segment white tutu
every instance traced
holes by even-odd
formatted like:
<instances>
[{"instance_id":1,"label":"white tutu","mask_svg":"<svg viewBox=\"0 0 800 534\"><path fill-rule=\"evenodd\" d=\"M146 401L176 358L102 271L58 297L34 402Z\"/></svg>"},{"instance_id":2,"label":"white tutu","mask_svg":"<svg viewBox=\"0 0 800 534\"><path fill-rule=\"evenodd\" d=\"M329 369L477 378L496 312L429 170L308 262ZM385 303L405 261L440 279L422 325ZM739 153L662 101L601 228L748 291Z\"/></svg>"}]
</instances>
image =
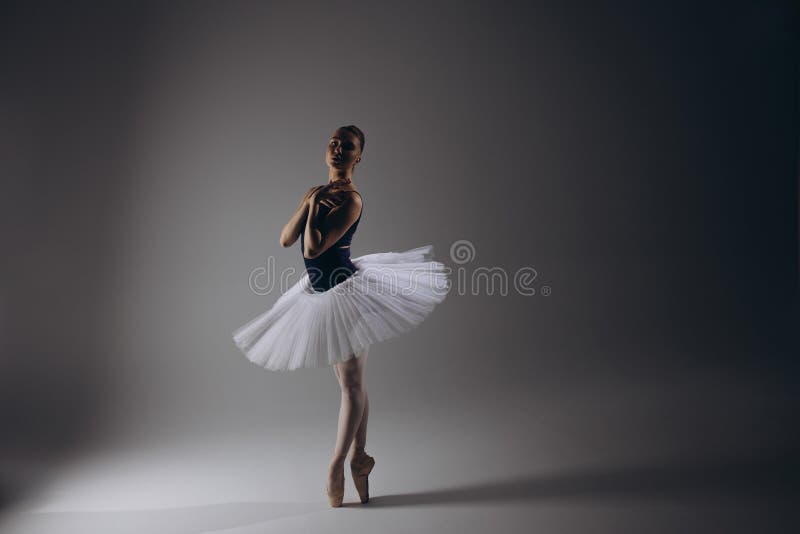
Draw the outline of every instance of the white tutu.
<instances>
[{"instance_id":1,"label":"white tutu","mask_svg":"<svg viewBox=\"0 0 800 534\"><path fill-rule=\"evenodd\" d=\"M400 252L381 252L350 258L357 269L350 277L324 292L315 292L306 271L299 281L282 294L271 308L233 332L233 340L250 361L267 369L277 371L331 365L358 355L371 344L397 336L418 326L446 296L449 286L444 264L432 260L432 244Z\"/></svg>"}]
</instances>

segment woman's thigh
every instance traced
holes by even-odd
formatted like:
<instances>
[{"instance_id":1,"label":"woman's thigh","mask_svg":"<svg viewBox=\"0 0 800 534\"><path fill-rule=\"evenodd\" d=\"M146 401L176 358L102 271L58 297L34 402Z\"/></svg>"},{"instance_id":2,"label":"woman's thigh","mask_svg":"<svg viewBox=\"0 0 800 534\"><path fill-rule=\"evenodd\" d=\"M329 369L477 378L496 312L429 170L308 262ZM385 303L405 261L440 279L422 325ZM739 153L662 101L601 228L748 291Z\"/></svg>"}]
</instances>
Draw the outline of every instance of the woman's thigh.
<instances>
[{"instance_id":1,"label":"woman's thigh","mask_svg":"<svg viewBox=\"0 0 800 534\"><path fill-rule=\"evenodd\" d=\"M333 367L338 381L342 388L348 387L359 386L362 384L364 371L368 354L368 348L357 355L345 361L336 363Z\"/></svg>"}]
</instances>

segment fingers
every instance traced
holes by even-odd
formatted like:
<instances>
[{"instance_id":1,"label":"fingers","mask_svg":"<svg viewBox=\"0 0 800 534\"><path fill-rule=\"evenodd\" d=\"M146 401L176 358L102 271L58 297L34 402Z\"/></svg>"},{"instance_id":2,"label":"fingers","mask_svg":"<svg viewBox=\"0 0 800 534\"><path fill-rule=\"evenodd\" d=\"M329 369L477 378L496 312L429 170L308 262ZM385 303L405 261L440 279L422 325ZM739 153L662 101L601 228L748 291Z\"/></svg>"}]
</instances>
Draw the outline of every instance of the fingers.
<instances>
[{"instance_id":1,"label":"fingers","mask_svg":"<svg viewBox=\"0 0 800 534\"><path fill-rule=\"evenodd\" d=\"M307 202L310 198L316 194L323 186L312 186L305 194L303 198L301 203Z\"/></svg>"},{"instance_id":2,"label":"fingers","mask_svg":"<svg viewBox=\"0 0 800 534\"><path fill-rule=\"evenodd\" d=\"M319 201L320 204L324 204L328 207L333 208L338 207L342 205L345 199L338 195L336 196L332 196L324 198Z\"/></svg>"}]
</instances>

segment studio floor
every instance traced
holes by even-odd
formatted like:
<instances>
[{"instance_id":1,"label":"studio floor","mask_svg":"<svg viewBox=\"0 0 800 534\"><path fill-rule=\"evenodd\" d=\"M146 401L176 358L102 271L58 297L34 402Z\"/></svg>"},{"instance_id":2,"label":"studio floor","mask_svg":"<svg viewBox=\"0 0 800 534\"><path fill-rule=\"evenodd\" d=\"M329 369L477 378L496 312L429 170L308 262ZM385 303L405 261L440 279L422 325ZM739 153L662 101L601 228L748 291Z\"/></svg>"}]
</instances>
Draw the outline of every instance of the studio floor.
<instances>
[{"instance_id":1,"label":"studio floor","mask_svg":"<svg viewBox=\"0 0 800 534\"><path fill-rule=\"evenodd\" d=\"M157 436L137 443L132 440L97 449L64 465L6 512L0 523L0 532L11 534L223 533L230 534L311 532L562 533L688 533L782 533L796 518L797 487L790 460L770 454L745 456L721 453L701 457L676 454L649 457L603 447L602 436L581 435L549 423L547 417L530 418L524 428L507 418L487 419L477 406L474 413L455 414L447 423L422 413L386 416L374 422L375 431L367 449L377 460L370 479L371 502L361 505L347 471L344 507L329 508L324 489L331 425L313 424L282 428L277 432L225 429ZM475 428L475 417L491 427Z\"/></svg>"}]
</instances>

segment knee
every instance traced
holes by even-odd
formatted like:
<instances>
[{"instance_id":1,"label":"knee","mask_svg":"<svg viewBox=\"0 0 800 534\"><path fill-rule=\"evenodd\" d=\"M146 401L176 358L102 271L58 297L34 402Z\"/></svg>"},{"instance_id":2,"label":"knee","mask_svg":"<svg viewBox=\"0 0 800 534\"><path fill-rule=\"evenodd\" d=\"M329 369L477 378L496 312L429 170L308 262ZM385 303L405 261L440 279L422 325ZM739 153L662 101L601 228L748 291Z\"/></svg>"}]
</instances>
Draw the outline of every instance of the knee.
<instances>
[{"instance_id":1,"label":"knee","mask_svg":"<svg viewBox=\"0 0 800 534\"><path fill-rule=\"evenodd\" d=\"M342 392L350 397L357 397L361 395L363 390L362 385L360 380L352 379L346 379L346 378L342 381L341 386Z\"/></svg>"}]
</instances>

